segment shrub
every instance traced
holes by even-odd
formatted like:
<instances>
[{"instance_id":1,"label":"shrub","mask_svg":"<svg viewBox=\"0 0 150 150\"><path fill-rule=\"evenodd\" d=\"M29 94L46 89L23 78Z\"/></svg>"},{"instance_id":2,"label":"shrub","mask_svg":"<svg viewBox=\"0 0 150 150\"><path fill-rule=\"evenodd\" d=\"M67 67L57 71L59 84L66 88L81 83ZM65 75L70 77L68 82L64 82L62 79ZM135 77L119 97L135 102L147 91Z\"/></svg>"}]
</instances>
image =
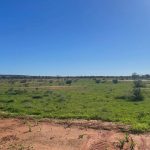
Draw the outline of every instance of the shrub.
<instances>
[{"instance_id":1,"label":"shrub","mask_svg":"<svg viewBox=\"0 0 150 150\"><path fill-rule=\"evenodd\" d=\"M34 99L41 99L43 97L39 95L35 95L31 97Z\"/></svg>"},{"instance_id":2,"label":"shrub","mask_svg":"<svg viewBox=\"0 0 150 150\"><path fill-rule=\"evenodd\" d=\"M116 83L117 85L118 81L117 79L113 79L112 81L115 85Z\"/></svg>"},{"instance_id":3,"label":"shrub","mask_svg":"<svg viewBox=\"0 0 150 150\"><path fill-rule=\"evenodd\" d=\"M66 84L71 85L72 81L73 80L68 80L67 79Z\"/></svg>"},{"instance_id":4,"label":"shrub","mask_svg":"<svg viewBox=\"0 0 150 150\"><path fill-rule=\"evenodd\" d=\"M133 99L131 100L138 101L145 99L144 98L141 92L141 89L139 88L134 88L132 92L131 98Z\"/></svg>"},{"instance_id":5,"label":"shrub","mask_svg":"<svg viewBox=\"0 0 150 150\"><path fill-rule=\"evenodd\" d=\"M102 81L97 79L94 81L98 84Z\"/></svg>"}]
</instances>

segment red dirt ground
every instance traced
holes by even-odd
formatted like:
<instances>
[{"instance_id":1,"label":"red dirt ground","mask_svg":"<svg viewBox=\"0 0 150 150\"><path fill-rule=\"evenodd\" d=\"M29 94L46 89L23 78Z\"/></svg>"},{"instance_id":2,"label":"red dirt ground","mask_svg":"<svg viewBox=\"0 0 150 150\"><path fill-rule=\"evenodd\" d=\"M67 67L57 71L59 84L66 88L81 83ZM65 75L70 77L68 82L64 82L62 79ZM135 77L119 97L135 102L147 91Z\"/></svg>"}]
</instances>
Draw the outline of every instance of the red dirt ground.
<instances>
[{"instance_id":1,"label":"red dirt ground","mask_svg":"<svg viewBox=\"0 0 150 150\"><path fill-rule=\"evenodd\" d=\"M38 122L33 120L21 119L0 119L0 150L121 150L121 145L119 139L123 140L126 134L121 132L123 126L118 126L111 123L106 123L98 121L70 121L42 121ZM131 146L135 145L134 150L150 150L150 135L148 132L147 134L135 135L129 135L129 141L125 142L122 148L124 150L132 150Z\"/></svg>"}]
</instances>

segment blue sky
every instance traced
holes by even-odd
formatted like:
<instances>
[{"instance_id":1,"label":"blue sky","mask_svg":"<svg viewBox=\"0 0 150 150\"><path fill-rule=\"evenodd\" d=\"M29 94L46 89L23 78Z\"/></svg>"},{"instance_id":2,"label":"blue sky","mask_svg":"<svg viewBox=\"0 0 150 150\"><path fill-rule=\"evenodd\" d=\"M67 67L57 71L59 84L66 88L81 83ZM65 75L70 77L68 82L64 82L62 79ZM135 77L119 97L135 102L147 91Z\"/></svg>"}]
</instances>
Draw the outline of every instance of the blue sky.
<instances>
[{"instance_id":1,"label":"blue sky","mask_svg":"<svg viewBox=\"0 0 150 150\"><path fill-rule=\"evenodd\" d=\"M141 74L145 74L150 73L149 67L150 65L150 0L70 0L4 0L0 2L0 74L17 74L40 75L129 75L134 72L137 72Z\"/></svg>"}]
</instances>

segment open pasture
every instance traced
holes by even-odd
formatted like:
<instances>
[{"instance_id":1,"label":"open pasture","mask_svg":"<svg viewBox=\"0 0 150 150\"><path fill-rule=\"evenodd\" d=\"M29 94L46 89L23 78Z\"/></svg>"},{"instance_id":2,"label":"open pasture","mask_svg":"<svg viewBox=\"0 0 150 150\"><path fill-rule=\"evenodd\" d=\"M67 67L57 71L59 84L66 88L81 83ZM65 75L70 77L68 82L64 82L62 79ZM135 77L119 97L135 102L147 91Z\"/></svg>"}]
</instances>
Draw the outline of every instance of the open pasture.
<instances>
[{"instance_id":1,"label":"open pasture","mask_svg":"<svg viewBox=\"0 0 150 150\"><path fill-rule=\"evenodd\" d=\"M73 78L73 79L60 78L56 79L0 79L0 112L1 116L5 117L24 116L31 116L37 118L46 118L69 119L78 119L99 120L122 123L131 125L131 130L135 132L146 131L150 130L150 81L144 81L145 86L142 89L142 93L145 99L141 101L133 101L125 98L123 96L130 95L133 88L133 81L120 81L115 84L110 80L89 78L89 79L84 78L80 79Z\"/></svg>"}]
</instances>

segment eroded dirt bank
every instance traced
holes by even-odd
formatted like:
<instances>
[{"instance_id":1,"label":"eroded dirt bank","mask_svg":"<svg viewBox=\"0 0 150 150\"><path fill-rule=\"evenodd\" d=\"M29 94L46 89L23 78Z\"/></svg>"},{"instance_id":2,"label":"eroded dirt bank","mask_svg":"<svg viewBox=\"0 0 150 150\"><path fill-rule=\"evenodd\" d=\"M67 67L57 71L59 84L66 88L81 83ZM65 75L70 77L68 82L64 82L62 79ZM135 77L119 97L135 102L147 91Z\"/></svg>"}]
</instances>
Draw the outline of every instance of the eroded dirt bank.
<instances>
[{"instance_id":1,"label":"eroded dirt bank","mask_svg":"<svg viewBox=\"0 0 150 150\"><path fill-rule=\"evenodd\" d=\"M125 136L125 133L121 132L123 127L120 125L115 125L110 123L106 123L93 121L68 121L64 122L54 121L42 121L40 122L35 120L19 119L0 119L0 150L107 150L117 150L121 149L132 150L133 147L136 150L150 150L150 134L133 135ZM127 131L127 127L123 129Z\"/></svg>"}]
</instances>

